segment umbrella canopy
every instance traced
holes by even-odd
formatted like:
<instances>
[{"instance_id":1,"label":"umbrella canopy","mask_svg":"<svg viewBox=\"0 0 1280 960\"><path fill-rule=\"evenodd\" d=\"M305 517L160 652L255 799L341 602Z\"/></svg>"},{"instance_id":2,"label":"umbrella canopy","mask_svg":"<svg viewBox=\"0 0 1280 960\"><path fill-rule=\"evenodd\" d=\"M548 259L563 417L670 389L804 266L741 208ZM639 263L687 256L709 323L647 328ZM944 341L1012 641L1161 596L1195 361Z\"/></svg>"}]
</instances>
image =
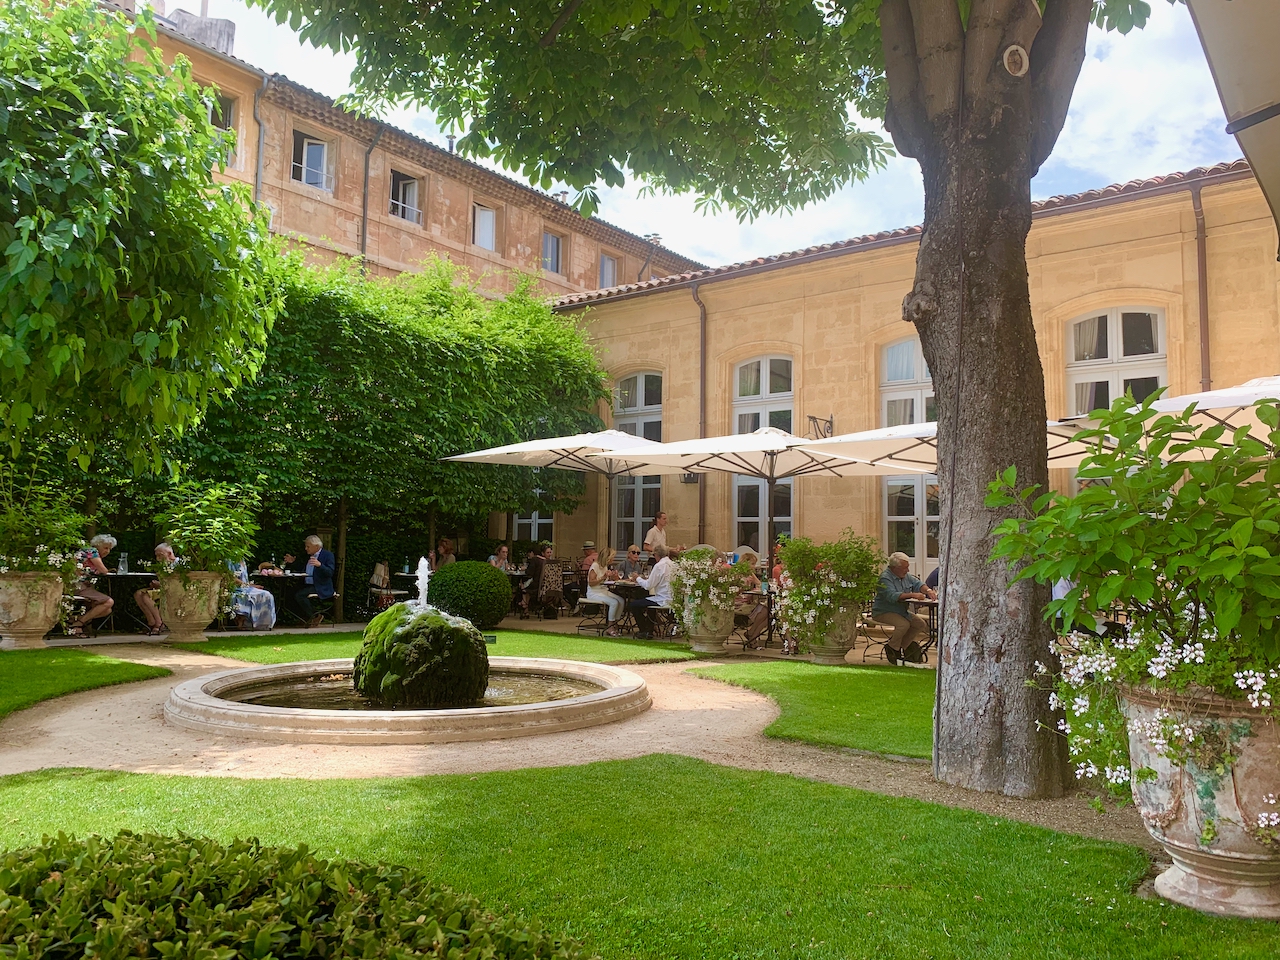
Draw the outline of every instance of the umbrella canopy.
<instances>
[{"instance_id":1,"label":"umbrella canopy","mask_svg":"<svg viewBox=\"0 0 1280 960\"><path fill-rule=\"evenodd\" d=\"M853 433L807 443L803 450L820 455L856 458L882 466L885 473L921 472L934 473L937 469L937 422L924 422ZM1061 422L1049 421L1046 426L1048 437L1048 458L1050 467L1075 467L1091 448L1091 444L1074 440L1074 435L1087 424L1083 422Z\"/></svg>"},{"instance_id":2,"label":"umbrella canopy","mask_svg":"<svg viewBox=\"0 0 1280 960\"><path fill-rule=\"evenodd\" d=\"M615 430L535 440L492 448L445 458L449 461L554 468L602 474L611 479L617 476L634 472L642 465L647 475L683 473L687 471L676 467L649 467L644 461L645 455L663 446L657 442Z\"/></svg>"},{"instance_id":3,"label":"umbrella canopy","mask_svg":"<svg viewBox=\"0 0 1280 960\"><path fill-rule=\"evenodd\" d=\"M1172 397L1167 396L1153 402L1152 408L1162 413L1179 413L1194 405L1196 409L1191 421L1199 426L1210 426L1218 422L1232 429L1247 426L1253 427L1251 433L1255 438L1265 441L1269 429L1257 419L1254 405L1260 401L1280 399L1280 375L1253 379L1237 386Z\"/></svg>"}]
</instances>

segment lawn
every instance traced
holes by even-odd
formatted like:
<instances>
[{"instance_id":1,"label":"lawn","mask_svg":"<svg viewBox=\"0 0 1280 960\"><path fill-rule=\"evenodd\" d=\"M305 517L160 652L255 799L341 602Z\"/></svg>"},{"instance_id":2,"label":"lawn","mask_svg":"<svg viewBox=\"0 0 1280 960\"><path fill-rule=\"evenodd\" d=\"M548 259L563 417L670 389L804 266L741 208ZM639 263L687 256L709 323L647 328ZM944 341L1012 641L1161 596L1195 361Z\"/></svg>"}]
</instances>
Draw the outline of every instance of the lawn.
<instances>
[{"instance_id":1,"label":"lawn","mask_svg":"<svg viewBox=\"0 0 1280 960\"><path fill-rule=\"evenodd\" d=\"M543 657L604 663L635 663L691 660L695 657L687 645L648 641L602 638L573 634L557 634L534 631L496 631L497 642L487 648L495 656ZM201 646L203 652L258 663L274 663L347 657L354 657L360 648L361 633L351 632L318 634L283 634L213 639Z\"/></svg>"},{"instance_id":2,"label":"lawn","mask_svg":"<svg viewBox=\"0 0 1280 960\"><path fill-rule=\"evenodd\" d=\"M0 846L15 847L51 831L111 833L123 827L230 837L252 835L271 843L307 843L322 854L407 863L505 913L522 913L578 937L607 958L1064 958L1273 958L1280 954L1280 925L1213 918L1128 893L1147 870L1147 858L1135 848L1074 837L974 813L773 774L714 766L687 758L656 755L636 760L466 776L326 781L177 777L92 771L46 771L0 778L0 806L16 814L0 823Z\"/></svg>"},{"instance_id":3,"label":"lawn","mask_svg":"<svg viewBox=\"0 0 1280 960\"><path fill-rule=\"evenodd\" d=\"M114 659L79 649L50 648L46 649L0 651L0 718L39 702L73 692L168 675L169 670Z\"/></svg>"},{"instance_id":4,"label":"lawn","mask_svg":"<svg viewBox=\"0 0 1280 960\"><path fill-rule=\"evenodd\" d=\"M817 666L806 662L774 661L732 664L694 669L695 674L746 687L769 696L778 703L782 716L765 730L767 736L795 739L816 744L848 747L899 756L929 758L932 752L932 714L936 676L933 671L884 666L844 667Z\"/></svg>"}]
</instances>

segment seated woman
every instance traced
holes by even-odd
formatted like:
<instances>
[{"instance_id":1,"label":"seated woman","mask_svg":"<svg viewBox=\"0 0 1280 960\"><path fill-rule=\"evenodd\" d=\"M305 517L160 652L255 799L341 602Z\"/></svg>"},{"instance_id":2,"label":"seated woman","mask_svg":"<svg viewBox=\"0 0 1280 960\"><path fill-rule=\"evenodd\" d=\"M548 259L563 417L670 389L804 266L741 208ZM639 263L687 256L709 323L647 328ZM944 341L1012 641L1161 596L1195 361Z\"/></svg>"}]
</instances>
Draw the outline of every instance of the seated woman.
<instances>
[{"instance_id":1,"label":"seated woman","mask_svg":"<svg viewBox=\"0 0 1280 960\"><path fill-rule=\"evenodd\" d=\"M618 579L615 571L611 568L616 552L610 548L606 548L597 555L587 572L587 583L586 600L603 604L607 607L606 617L607 623L606 635L612 637L620 636L616 623L621 614L624 603L624 599L608 590L607 584Z\"/></svg>"},{"instance_id":2,"label":"seated woman","mask_svg":"<svg viewBox=\"0 0 1280 960\"><path fill-rule=\"evenodd\" d=\"M497 549L496 553L488 558L488 563L492 566L501 570L508 572L514 569L509 559L509 549L506 544L501 544Z\"/></svg>"},{"instance_id":3,"label":"seated woman","mask_svg":"<svg viewBox=\"0 0 1280 960\"><path fill-rule=\"evenodd\" d=\"M135 601L142 612L148 624L148 636L156 636L169 633L171 629L165 624L157 603L161 586L158 579L154 579L145 587L134 592ZM177 559L169 543L162 542L153 549L157 562L157 573L164 569L171 569Z\"/></svg>"},{"instance_id":4,"label":"seated woman","mask_svg":"<svg viewBox=\"0 0 1280 960\"><path fill-rule=\"evenodd\" d=\"M238 562L228 561L228 566L236 583L232 595L232 608L237 618L237 629L243 629L269 630L274 627L276 620L275 599L271 592L251 584L246 563L242 560Z\"/></svg>"},{"instance_id":5,"label":"seated woman","mask_svg":"<svg viewBox=\"0 0 1280 960\"><path fill-rule=\"evenodd\" d=\"M117 539L105 533L93 537L85 548L76 551L77 580L74 590L75 597L85 602L86 610L67 624L67 635L74 637L83 637L92 621L109 616L115 603L112 598L94 587L95 576L111 573L102 561L117 545Z\"/></svg>"}]
</instances>

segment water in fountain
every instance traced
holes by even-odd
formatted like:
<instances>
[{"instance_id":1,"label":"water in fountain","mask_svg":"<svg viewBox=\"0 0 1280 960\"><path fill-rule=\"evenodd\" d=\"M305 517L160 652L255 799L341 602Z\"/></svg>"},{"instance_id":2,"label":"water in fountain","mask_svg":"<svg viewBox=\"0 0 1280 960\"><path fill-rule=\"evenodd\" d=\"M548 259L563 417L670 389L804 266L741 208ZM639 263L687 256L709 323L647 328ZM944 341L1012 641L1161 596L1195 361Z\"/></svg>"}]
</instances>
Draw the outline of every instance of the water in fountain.
<instances>
[{"instance_id":1,"label":"water in fountain","mask_svg":"<svg viewBox=\"0 0 1280 960\"><path fill-rule=\"evenodd\" d=\"M415 615L431 609L428 603L428 586L431 573L430 563L426 557L421 557L417 569L418 599L406 602L411 612Z\"/></svg>"}]
</instances>

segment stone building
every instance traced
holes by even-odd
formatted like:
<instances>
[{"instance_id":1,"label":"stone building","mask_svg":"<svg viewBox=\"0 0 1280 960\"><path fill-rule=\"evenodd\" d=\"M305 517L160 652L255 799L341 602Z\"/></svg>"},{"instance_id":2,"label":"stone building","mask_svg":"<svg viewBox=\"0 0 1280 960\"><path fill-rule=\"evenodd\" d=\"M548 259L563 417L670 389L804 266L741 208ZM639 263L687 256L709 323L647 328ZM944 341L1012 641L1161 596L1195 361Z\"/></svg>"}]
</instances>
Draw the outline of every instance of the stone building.
<instances>
[{"instance_id":1,"label":"stone building","mask_svg":"<svg viewBox=\"0 0 1280 960\"><path fill-rule=\"evenodd\" d=\"M702 266L667 249L656 239L646 239L595 218L584 219L564 199L541 192L399 129L340 109L333 101L278 74L267 73L233 56L235 24L176 10L164 17L162 4L153 2L162 54L170 63L179 53L191 61L196 80L219 89L215 122L235 132L236 145L222 176L246 184L272 210L272 230L297 243L312 262L327 263L345 257L364 255L370 274L391 275L412 270L435 253L469 269L481 289L498 295L511 289L516 272L535 274L547 295L557 296L698 269ZM132 13L132 0L115 4Z\"/></svg>"},{"instance_id":2,"label":"stone building","mask_svg":"<svg viewBox=\"0 0 1280 960\"><path fill-rule=\"evenodd\" d=\"M772 424L806 436L820 430L839 434L933 418L932 387L914 329L901 320L901 301L911 287L920 232L918 226L722 267L562 297L556 309L582 317L616 386L614 407L602 413L622 428L671 441L714 436ZM1138 396L1164 385L1173 396L1280 372L1280 280L1275 223L1246 162L1238 162L1038 202L1027 246L1031 295L1051 419L1083 413L1132 388ZM714 474L706 476L701 516L699 486L676 477L635 478L618 486L616 529L608 535L603 483L591 481L587 506L568 517L522 519L525 528L554 533L558 554L573 554L585 538L617 546L640 541L659 503L670 515L669 541L734 546L759 540L764 494L758 481ZM837 479L811 477L779 488L776 503L781 528L822 540L850 526L912 556L921 574L937 564L937 478ZM1070 485L1070 474L1056 470L1055 484ZM494 535L506 529L495 517Z\"/></svg>"}]
</instances>

